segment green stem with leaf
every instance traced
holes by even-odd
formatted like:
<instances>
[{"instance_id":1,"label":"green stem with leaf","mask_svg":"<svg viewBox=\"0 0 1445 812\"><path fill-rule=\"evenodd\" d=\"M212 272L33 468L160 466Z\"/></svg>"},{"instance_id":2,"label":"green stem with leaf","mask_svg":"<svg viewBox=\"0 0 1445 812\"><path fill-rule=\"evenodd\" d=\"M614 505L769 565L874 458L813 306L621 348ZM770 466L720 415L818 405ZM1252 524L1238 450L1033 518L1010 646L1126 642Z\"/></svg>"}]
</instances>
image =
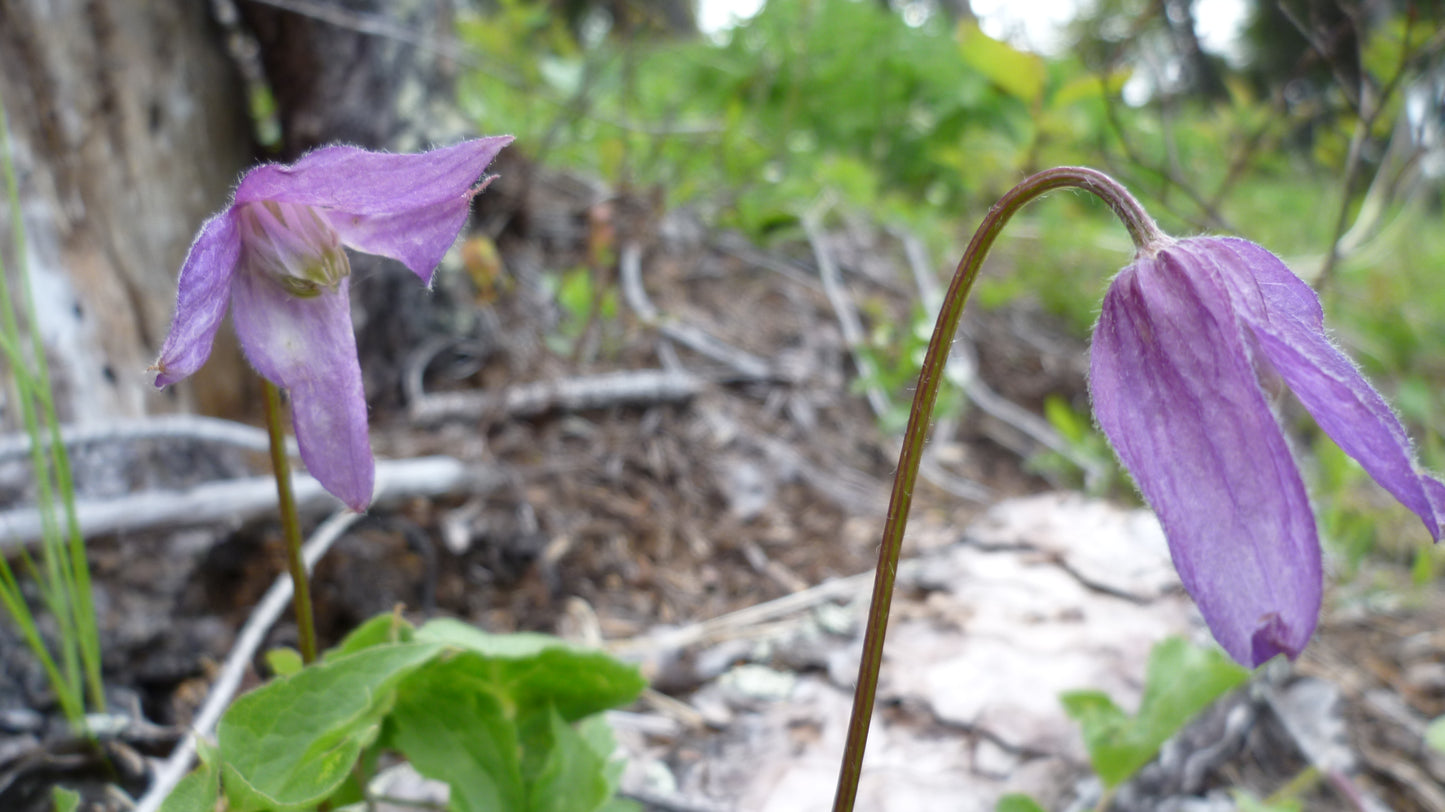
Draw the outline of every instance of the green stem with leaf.
<instances>
[{"instance_id":1,"label":"green stem with leaf","mask_svg":"<svg viewBox=\"0 0 1445 812\"><path fill-rule=\"evenodd\" d=\"M1026 204L1049 191L1066 188L1082 189L1102 199L1126 226L1137 249L1143 250L1165 237L1134 197L1122 185L1103 173L1083 167L1061 167L1038 172L1014 187L990 209L960 260L946 294L920 373L905 433L883 533L853 706L834 804L834 812L848 812L854 808L882 659L882 654L901 549L923 451L948 356L967 301L984 259L1006 223Z\"/></svg>"}]
</instances>

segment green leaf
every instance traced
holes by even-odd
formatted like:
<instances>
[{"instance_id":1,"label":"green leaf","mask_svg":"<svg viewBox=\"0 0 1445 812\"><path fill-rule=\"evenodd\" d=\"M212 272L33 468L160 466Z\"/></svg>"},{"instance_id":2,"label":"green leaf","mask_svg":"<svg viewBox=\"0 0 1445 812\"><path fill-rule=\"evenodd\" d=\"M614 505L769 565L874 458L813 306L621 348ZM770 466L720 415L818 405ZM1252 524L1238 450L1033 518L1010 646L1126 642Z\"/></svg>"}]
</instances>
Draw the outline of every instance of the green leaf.
<instances>
[{"instance_id":1,"label":"green leaf","mask_svg":"<svg viewBox=\"0 0 1445 812\"><path fill-rule=\"evenodd\" d=\"M75 812L78 808L82 797L76 792L55 785L52 789L52 804L54 812Z\"/></svg>"},{"instance_id":2,"label":"green leaf","mask_svg":"<svg viewBox=\"0 0 1445 812\"><path fill-rule=\"evenodd\" d=\"M1026 103L1032 103L1040 98L1047 75L1046 64L1036 55L1018 50L983 33L975 20L959 23L959 38L964 61L984 75L994 84L1012 96Z\"/></svg>"},{"instance_id":3,"label":"green leaf","mask_svg":"<svg viewBox=\"0 0 1445 812\"><path fill-rule=\"evenodd\" d=\"M995 812L1047 812L1044 808L1029 796L1021 794L1009 794L1000 798L995 807Z\"/></svg>"},{"instance_id":4,"label":"green leaf","mask_svg":"<svg viewBox=\"0 0 1445 812\"><path fill-rule=\"evenodd\" d=\"M481 655L470 653L447 660L437 661L409 676L399 687L389 722L389 739L421 774L450 784L452 807L460 812L523 809L526 793L521 771L518 733L492 683L484 677L485 663Z\"/></svg>"},{"instance_id":5,"label":"green leaf","mask_svg":"<svg viewBox=\"0 0 1445 812\"><path fill-rule=\"evenodd\" d=\"M615 795L620 788L621 778L626 766L626 761L619 757L615 738L611 727L602 713L586 718L577 723L577 731L593 751L605 761L604 776L607 782L609 796Z\"/></svg>"},{"instance_id":6,"label":"green leaf","mask_svg":"<svg viewBox=\"0 0 1445 812\"><path fill-rule=\"evenodd\" d=\"M326 660L306 668L294 676L278 679L237 699L220 722L217 735L224 762L224 788L235 812L260 809L301 810L322 801L343 782L362 750L378 732L380 721L390 704L396 683L445 649L436 643L400 643L381 645Z\"/></svg>"},{"instance_id":7,"label":"green leaf","mask_svg":"<svg viewBox=\"0 0 1445 812\"><path fill-rule=\"evenodd\" d=\"M265 654L265 660L268 667L274 676L281 677L291 676L299 672L305 666L302 658L297 650L287 647L268 650Z\"/></svg>"},{"instance_id":8,"label":"green leaf","mask_svg":"<svg viewBox=\"0 0 1445 812\"><path fill-rule=\"evenodd\" d=\"M1445 753L1445 716L1441 716L1433 720L1426 729L1424 740L1428 746L1442 753Z\"/></svg>"},{"instance_id":9,"label":"green leaf","mask_svg":"<svg viewBox=\"0 0 1445 812\"><path fill-rule=\"evenodd\" d=\"M160 807L160 812L213 812L219 799L220 783L220 774L217 749L203 739L197 739L197 754L200 762L195 769L182 778Z\"/></svg>"},{"instance_id":10,"label":"green leaf","mask_svg":"<svg viewBox=\"0 0 1445 812\"><path fill-rule=\"evenodd\" d=\"M1067 692L1061 698L1067 712L1081 727L1091 762L1106 787L1115 787L1153 758L1162 744L1217 698L1246 680L1250 674L1217 649L1196 647L1176 636L1161 642L1152 650L1147 671L1145 691L1137 715L1130 717L1117 707L1107 695L1096 691Z\"/></svg>"},{"instance_id":11,"label":"green leaf","mask_svg":"<svg viewBox=\"0 0 1445 812\"><path fill-rule=\"evenodd\" d=\"M544 711L546 742L530 741L529 748L542 749L544 756L529 789L527 809L531 812L594 812L613 794L606 775L607 759L595 752L584 737L570 726L552 707Z\"/></svg>"},{"instance_id":12,"label":"green leaf","mask_svg":"<svg viewBox=\"0 0 1445 812\"><path fill-rule=\"evenodd\" d=\"M461 648L483 655L476 665L478 677L490 683L493 691L513 707L522 710L552 705L565 721L571 722L633 701L647 685L635 667L620 662L601 652L574 647L559 638L533 633L500 635L490 634L453 619L435 619L416 630L416 640Z\"/></svg>"},{"instance_id":13,"label":"green leaf","mask_svg":"<svg viewBox=\"0 0 1445 812\"><path fill-rule=\"evenodd\" d=\"M329 650L323 655L324 659L342 656L383 644L411 642L414 627L395 612L386 612L373 617L354 629L335 647Z\"/></svg>"}]
</instances>

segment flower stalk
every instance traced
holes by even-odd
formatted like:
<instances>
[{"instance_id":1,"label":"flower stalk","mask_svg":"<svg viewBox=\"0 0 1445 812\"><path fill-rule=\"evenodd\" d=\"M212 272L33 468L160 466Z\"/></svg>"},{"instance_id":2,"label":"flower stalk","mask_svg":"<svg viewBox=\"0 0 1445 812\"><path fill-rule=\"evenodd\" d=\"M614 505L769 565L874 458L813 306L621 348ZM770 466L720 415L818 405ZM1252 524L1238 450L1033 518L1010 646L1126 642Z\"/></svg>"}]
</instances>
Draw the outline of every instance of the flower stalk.
<instances>
[{"instance_id":1,"label":"flower stalk","mask_svg":"<svg viewBox=\"0 0 1445 812\"><path fill-rule=\"evenodd\" d=\"M269 438L269 451L278 494L278 507L286 550L288 570L293 582L293 607L298 630L298 646L304 664L315 662L317 654L313 609L309 586L309 577L302 555L302 539L293 491L285 440L286 436L279 388L263 378L262 383L265 415Z\"/></svg>"},{"instance_id":2,"label":"flower stalk","mask_svg":"<svg viewBox=\"0 0 1445 812\"><path fill-rule=\"evenodd\" d=\"M1384 399L1328 337L1318 295L1273 254L1249 241L1232 237L1169 238L1120 184L1092 169L1064 167L1035 174L1015 187L990 210L957 267L921 369L884 531L835 810L851 810L855 802L899 555L921 455L953 336L985 255L1006 222L1026 203L1055 188L1078 188L1100 197L1121 218L1136 246L1135 258L1110 283L1094 330L1090 353L1089 389L1096 421L1159 519L1180 579L1218 643L1237 661L1252 669L1281 654L1292 660L1304 650L1317 624L1323 589L1322 559L1317 529L1302 477L1272 404L1278 392L1287 387L1332 440L1404 506L1417 514L1433 538L1445 537L1445 482L1420 468L1404 427Z\"/></svg>"},{"instance_id":3,"label":"flower stalk","mask_svg":"<svg viewBox=\"0 0 1445 812\"><path fill-rule=\"evenodd\" d=\"M899 558L922 456L946 363L966 304L984 260L1005 224L1025 205L1043 194L1062 188L1077 188L1091 193L1103 200L1126 226L1137 249L1142 252L1167 238L1135 199L1121 184L1103 173L1084 167L1058 167L1034 174L1013 188L990 209L960 260L945 296L921 369L903 441L883 532L847 739L833 807L836 812L847 812L854 808L873 708Z\"/></svg>"}]
</instances>

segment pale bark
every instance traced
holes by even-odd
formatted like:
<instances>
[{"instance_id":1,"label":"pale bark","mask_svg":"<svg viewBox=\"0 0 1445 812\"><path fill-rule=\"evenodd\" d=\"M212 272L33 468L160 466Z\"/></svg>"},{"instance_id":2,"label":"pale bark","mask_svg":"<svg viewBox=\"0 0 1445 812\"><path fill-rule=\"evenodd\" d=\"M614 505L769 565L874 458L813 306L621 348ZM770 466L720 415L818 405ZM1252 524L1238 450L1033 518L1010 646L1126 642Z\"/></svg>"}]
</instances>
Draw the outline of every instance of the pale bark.
<instances>
[{"instance_id":1,"label":"pale bark","mask_svg":"<svg viewBox=\"0 0 1445 812\"><path fill-rule=\"evenodd\" d=\"M204 3L142 0L0 0L0 81L20 183L30 277L61 419L81 423L190 407L225 403L242 363L234 349L220 351L216 369L175 394L157 394L147 373L172 318L177 271L198 225L222 204L251 152L243 94ZM0 199L0 247L16 292L17 254L10 239L9 206ZM15 428L14 407L0 411L0 427Z\"/></svg>"}]
</instances>

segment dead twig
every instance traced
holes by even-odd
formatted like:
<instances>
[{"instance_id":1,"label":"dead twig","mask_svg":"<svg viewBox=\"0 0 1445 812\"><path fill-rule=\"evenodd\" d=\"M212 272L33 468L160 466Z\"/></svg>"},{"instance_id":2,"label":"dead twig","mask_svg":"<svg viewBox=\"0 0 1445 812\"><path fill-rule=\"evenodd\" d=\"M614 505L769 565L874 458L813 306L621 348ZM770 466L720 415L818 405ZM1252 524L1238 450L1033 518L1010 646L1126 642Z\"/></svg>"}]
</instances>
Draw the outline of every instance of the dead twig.
<instances>
[{"instance_id":1,"label":"dead twig","mask_svg":"<svg viewBox=\"0 0 1445 812\"><path fill-rule=\"evenodd\" d=\"M716 642L737 637L751 629L775 622L835 600L862 600L871 588L873 573L869 571L857 575L831 579L812 587L769 601L687 626L650 632L638 637L607 642L605 649L621 658L634 659L672 652L700 644ZM914 575L922 564L916 560L907 560L899 563L899 577L906 580Z\"/></svg>"},{"instance_id":2,"label":"dead twig","mask_svg":"<svg viewBox=\"0 0 1445 812\"><path fill-rule=\"evenodd\" d=\"M156 770L154 779L147 792L136 805L135 812L155 812L191 767L195 757L197 739L210 736L224 711L238 690L248 667L270 629L290 602L293 587L289 574L280 575L257 605L241 630L190 730L191 735L183 739L164 764ZM351 524L360 518L361 514L345 511L334 515L319 527L302 549L303 560L308 571L312 571L318 561Z\"/></svg>"},{"instance_id":3,"label":"dead twig","mask_svg":"<svg viewBox=\"0 0 1445 812\"><path fill-rule=\"evenodd\" d=\"M275 511L277 498L274 478L267 476L207 483L187 491L147 491L109 500L78 500L76 506L81 531L86 537L160 529L240 522ZM467 491L489 490L506 483L503 475L469 466L452 457L438 456L377 462L375 503L415 496L436 496ZM0 552L37 542L41 536L40 515L32 507L0 512ZM293 480L298 510L334 509L338 503L314 478L298 473Z\"/></svg>"},{"instance_id":4,"label":"dead twig","mask_svg":"<svg viewBox=\"0 0 1445 812\"><path fill-rule=\"evenodd\" d=\"M409 416L418 423L433 424L449 420L533 416L553 411L580 411L624 405L685 401L701 393L707 384L705 379L685 372L643 369L615 372L514 385L500 392L463 391L426 394L410 403Z\"/></svg>"},{"instance_id":5,"label":"dead twig","mask_svg":"<svg viewBox=\"0 0 1445 812\"><path fill-rule=\"evenodd\" d=\"M191 415L164 415L81 426L61 427L61 443L69 450L91 445L132 443L157 440L194 442L229 446L245 450L265 453L269 450L267 431L250 425L215 418ZM0 461L27 456L31 448L29 438L23 435L0 436ZM288 453L293 457L299 454L294 439L288 439Z\"/></svg>"},{"instance_id":6,"label":"dead twig","mask_svg":"<svg viewBox=\"0 0 1445 812\"><path fill-rule=\"evenodd\" d=\"M767 361L743 350L730 345L698 327L663 317L650 300L642 283L641 270L641 247L633 240L623 245L619 260L619 267L622 292L629 306L645 324L655 329L665 337L735 370L743 379L753 381L774 379L777 375Z\"/></svg>"},{"instance_id":7,"label":"dead twig","mask_svg":"<svg viewBox=\"0 0 1445 812\"><path fill-rule=\"evenodd\" d=\"M816 261L824 291L832 307L860 378L865 382L867 400L875 415L880 417L892 410L888 394L876 383L877 371L874 361L865 354L866 340L864 329L851 300L843 289L837 264L824 244L821 223L817 212L808 212L801 220Z\"/></svg>"}]
</instances>

